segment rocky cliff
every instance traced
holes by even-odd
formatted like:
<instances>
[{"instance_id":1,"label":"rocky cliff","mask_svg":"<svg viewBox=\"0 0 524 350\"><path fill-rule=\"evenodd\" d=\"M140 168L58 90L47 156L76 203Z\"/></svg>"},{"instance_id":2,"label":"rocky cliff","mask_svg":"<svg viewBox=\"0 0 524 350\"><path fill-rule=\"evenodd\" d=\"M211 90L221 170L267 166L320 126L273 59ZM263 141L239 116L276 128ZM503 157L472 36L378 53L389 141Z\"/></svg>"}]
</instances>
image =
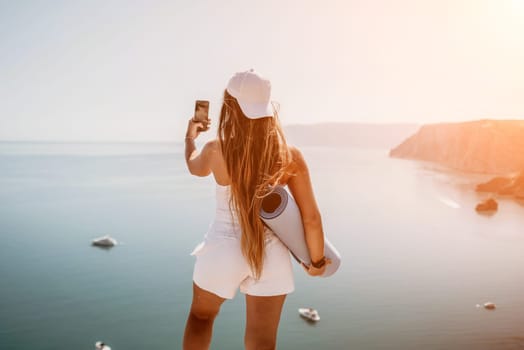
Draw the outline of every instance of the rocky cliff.
<instances>
[{"instance_id":1,"label":"rocky cliff","mask_svg":"<svg viewBox=\"0 0 524 350\"><path fill-rule=\"evenodd\" d=\"M436 162L457 170L472 172L498 174L506 174L521 171L524 167L524 120L480 120L460 123L446 123L425 125L399 145L390 151L390 157L414 159Z\"/></svg>"}]
</instances>

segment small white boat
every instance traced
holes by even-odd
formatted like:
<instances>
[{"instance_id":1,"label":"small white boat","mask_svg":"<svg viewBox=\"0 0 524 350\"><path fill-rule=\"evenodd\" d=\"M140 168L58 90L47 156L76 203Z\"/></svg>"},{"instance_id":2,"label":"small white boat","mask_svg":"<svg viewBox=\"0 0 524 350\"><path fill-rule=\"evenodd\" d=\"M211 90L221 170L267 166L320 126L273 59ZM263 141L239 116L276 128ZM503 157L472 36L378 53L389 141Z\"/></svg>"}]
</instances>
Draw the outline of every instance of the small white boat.
<instances>
[{"instance_id":1,"label":"small white boat","mask_svg":"<svg viewBox=\"0 0 524 350\"><path fill-rule=\"evenodd\" d=\"M319 314L318 314L317 310L310 308L299 308L298 311L301 317L302 317L308 320L316 322L320 320Z\"/></svg>"},{"instance_id":2,"label":"small white boat","mask_svg":"<svg viewBox=\"0 0 524 350\"><path fill-rule=\"evenodd\" d=\"M111 237L107 235L102 237L97 238L92 241L92 245L106 247L111 247L117 245L117 241Z\"/></svg>"},{"instance_id":3,"label":"small white boat","mask_svg":"<svg viewBox=\"0 0 524 350\"><path fill-rule=\"evenodd\" d=\"M490 302L485 302L487 303L483 303L485 304L483 305L485 309L487 309L492 310L496 308L496 305L494 303Z\"/></svg>"},{"instance_id":4,"label":"small white boat","mask_svg":"<svg viewBox=\"0 0 524 350\"><path fill-rule=\"evenodd\" d=\"M496 309L496 307L495 303L489 302L487 302L482 305L480 304L476 304L476 307L479 308L484 307L485 309L492 310Z\"/></svg>"},{"instance_id":5,"label":"small white boat","mask_svg":"<svg viewBox=\"0 0 524 350\"><path fill-rule=\"evenodd\" d=\"M95 344L96 349L99 350L111 350L111 348L103 342L99 341L98 340Z\"/></svg>"}]
</instances>

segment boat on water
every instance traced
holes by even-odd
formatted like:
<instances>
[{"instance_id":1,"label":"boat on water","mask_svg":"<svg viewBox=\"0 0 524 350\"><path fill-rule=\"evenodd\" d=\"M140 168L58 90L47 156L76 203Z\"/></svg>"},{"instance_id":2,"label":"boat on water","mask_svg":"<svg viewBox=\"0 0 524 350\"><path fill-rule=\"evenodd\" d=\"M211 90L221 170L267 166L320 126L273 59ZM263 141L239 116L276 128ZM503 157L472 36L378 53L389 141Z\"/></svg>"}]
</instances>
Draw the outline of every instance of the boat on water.
<instances>
[{"instance_id":1,"label":"boat on water","mask_svg":"<svg viewBox=\"0 0 524 350\"><path fill-rule=\"evenodd\" d=\"M98 350L111 350L111 348L103 342L99 341L98 340L95 344L95 348Z\"/></svg>"},{"instance_id":2,"label":"boat on water","mask_svg":"<svg viewBox=\"0 0 524 350\"><path fill-rule=\"evenodd\" d=\"M485 309L487 309L492 310L496 308L496 305L492 302L485 302L487 303L483 303L485 304L483 305Z\"/></svg>"},{"instance_id":3,"label":"boat on water","mask_svg":"<svg viewBox=\"0 0 524 350\"><path fill-rule=\"evenodd\" d=\"M495 303L491 302L487 302L482 305L480 304L476 304L476 307L479 308L484 307L485 309L492 310L496 309L496 307Z\"/></svg>"},{"instance_id":4,"label":"boat on water","mask_svg":"<svg viewBox=\"0 0 524 350\"><path fill-rule=\"evenodd\" d=\"M310 321L316 322L320 320L320 318L317 310L316 310L312 308L299 308L298 311L301 317L302 317Z\"/></svg>"},{"instance_id":5,"label":"boat on water","mask_svg":"<svg viewBox=\"0 0 524 350\"><path fill-rule=\"evenodd\" d=\"M111 247L117 245L117 241L113 238L107 235L102 237L97 238L92 241L92 245L104 247Z\"/></svg>"}]
</instances>

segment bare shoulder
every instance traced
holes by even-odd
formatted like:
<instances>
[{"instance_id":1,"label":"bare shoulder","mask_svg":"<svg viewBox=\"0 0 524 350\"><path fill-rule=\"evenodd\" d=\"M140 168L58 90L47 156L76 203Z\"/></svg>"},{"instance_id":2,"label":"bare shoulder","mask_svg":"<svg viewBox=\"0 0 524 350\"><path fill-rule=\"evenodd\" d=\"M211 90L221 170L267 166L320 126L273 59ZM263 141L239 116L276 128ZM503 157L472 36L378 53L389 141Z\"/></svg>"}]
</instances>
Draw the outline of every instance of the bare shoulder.
<instances>
[{"instance_id":1,"label":"bare shoulder","mask_svg":"<svg viewBox=\"0 0 524 350\"><path fill-rule=\"evenodd\" d=\"M291 157L293 172L297 173L301 173L302 172L307 171L307 165L303 155L300 149L297 147L293 145L288 145L288 149L291 155Z\"/></svg>"},{"instance_id":2,"label":"bare shoulder","mask_svg":"<svg viewBox=\"0 0 524 350\"><path fill-rule=\"evenodd\" d=\"M219 150L219 143L217 139L214 139L207 142L206 143L203 147L202 149L202 153L206 158L213 157Z\"/></svg>"},{"instance_id":3,"label":"bare shoulder","mask_svg":"<svg viewBox=\"0 0 524 350\"><path fill-rule=\"evenodd\" d=\"M215 175L215 177L221 179L227 177L226 173L227 175L225 160L224 160L219 140L215 139L207 142L204 147L203 151L207 155L205 156L208 160L208 163L212 170ZM227 182L226 180L223 181Z\"/></svg>"},{"instance_id":4,"label":"bare shoulder","mask_svg":"<svg viewBox=\"0 0 524 350\"><path fill-rule=\"evenodd\" d=\"M200 152L193 151L189 159L186 160L190 173L197 176L206 176L210 174L215 163L217 144L216 140L211 140L205 144Z\"/></svg>"},{"instance_id":5,"label":"bare shoulder","mask_svg":"<svg viewBox=\"0 0 524 350\"><path fill-rule=\"evenodd\" d=\"M209 141L204 145L204 149L206 149L209 151L217 151L219 148L219 144L218 139L214 139Z\"/></svg>"}]
</instances>

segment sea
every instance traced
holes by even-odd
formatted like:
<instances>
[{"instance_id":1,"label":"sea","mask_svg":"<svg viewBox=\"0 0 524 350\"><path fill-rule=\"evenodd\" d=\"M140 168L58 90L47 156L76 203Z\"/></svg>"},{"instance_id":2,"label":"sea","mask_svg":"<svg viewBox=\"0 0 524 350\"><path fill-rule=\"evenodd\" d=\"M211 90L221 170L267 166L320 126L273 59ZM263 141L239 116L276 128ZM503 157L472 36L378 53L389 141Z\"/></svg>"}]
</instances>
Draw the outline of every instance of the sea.
<instances>
[{"instance_id":1,"label":"sea","mask_svg":"<svg viewBox=\"0 0 524 350\"><path fill-rule=\"evenodd\" d=\"M213 217L215 184L212 177L193 177L187 172L181 143L120 143L0 142L0 350L76 349L94 350L96 341L104 341L114 350L149 349L180 349L192 291L193 248L200 243ZM490 177L486 175L465 174L422 162L390 158L387 149L301 147L309 168L326 235L342 255L342 265L336 274L327 278L309 277L298 264L294 264L296 290L285 299L278 335L278 349L524 349L524 204L501 197L497 213L480 216L473 208L487 195L474 192L475 184ZM245 297L239 291L234 299L225 303L215 323L211 349L242 349L245 323ZM94 238L110 234L120 243L109 250L90 245ZM297 314L300 307L316 307L321 319L311 324ZM484 309L484 302L496 303L496 310Z\"/></svg>"}]
</instances>

